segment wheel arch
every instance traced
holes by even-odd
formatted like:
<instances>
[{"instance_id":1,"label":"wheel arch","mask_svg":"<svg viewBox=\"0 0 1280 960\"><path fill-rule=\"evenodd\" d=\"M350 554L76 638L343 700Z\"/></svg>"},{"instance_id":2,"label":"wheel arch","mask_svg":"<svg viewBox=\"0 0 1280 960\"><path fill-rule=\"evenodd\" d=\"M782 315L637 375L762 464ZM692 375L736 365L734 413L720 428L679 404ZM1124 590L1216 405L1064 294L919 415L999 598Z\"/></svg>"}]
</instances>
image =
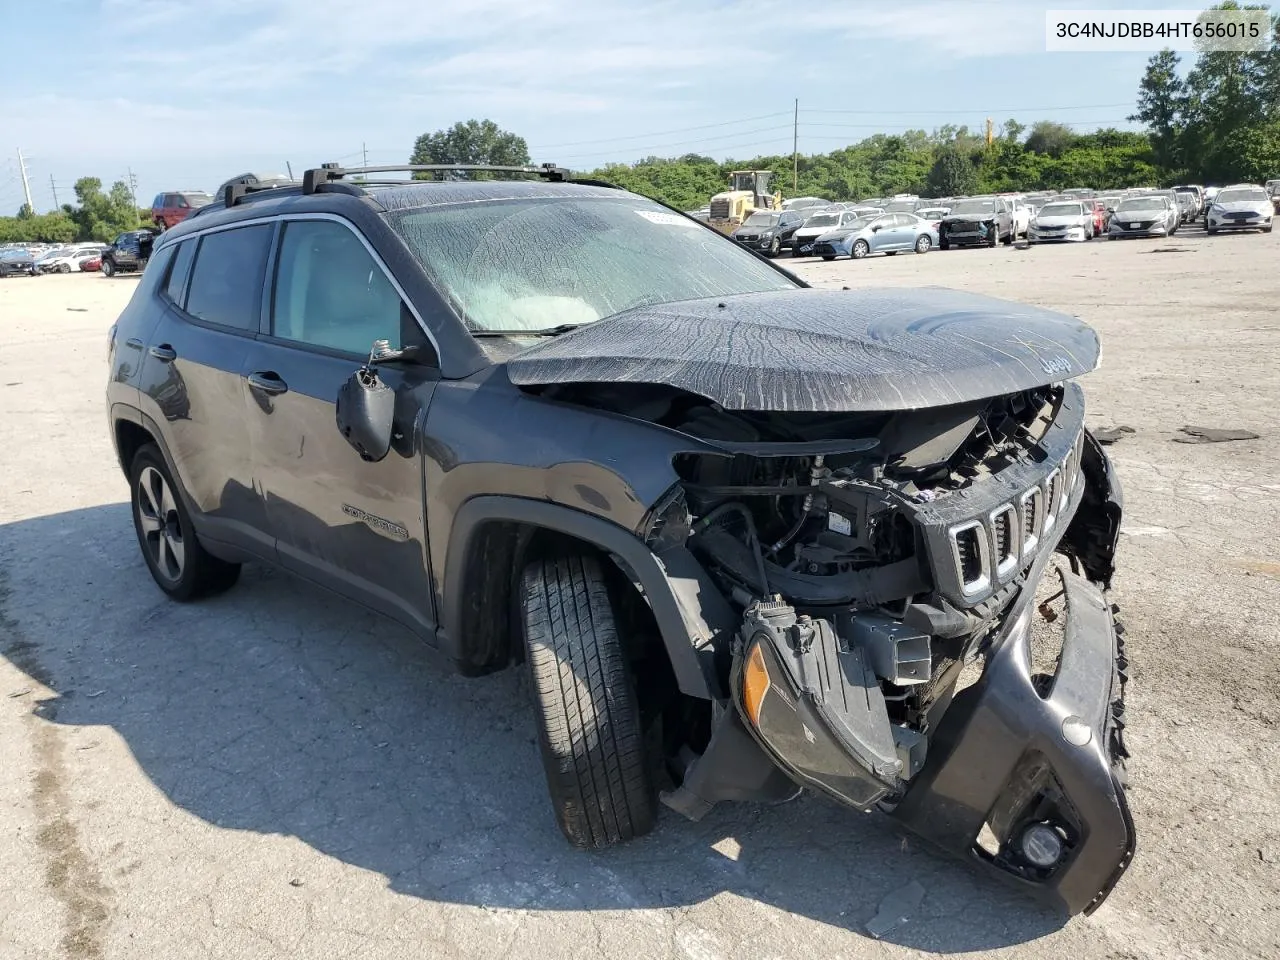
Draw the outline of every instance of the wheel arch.
<instances>
[{"instance_id":1,"label":"wheel arch","mask_svg":"<svg viewBox=\"0 0 1280 960\"><path fill-rule=\"evenodd\" d=\"M507 496L481 496L466 501L454 517L442 580L441 614L437 638L439 649L467 675L496 671L516 658L517 645L515 589L521 570L540 551L574 544L608 558L643 595L681 692L705 700L723 696L715 665L715 640L736 626L731 609L698 563L683 547L667 551L659 558L629 530L594 516L558 504Z\"/></svg>"}]
</instances>

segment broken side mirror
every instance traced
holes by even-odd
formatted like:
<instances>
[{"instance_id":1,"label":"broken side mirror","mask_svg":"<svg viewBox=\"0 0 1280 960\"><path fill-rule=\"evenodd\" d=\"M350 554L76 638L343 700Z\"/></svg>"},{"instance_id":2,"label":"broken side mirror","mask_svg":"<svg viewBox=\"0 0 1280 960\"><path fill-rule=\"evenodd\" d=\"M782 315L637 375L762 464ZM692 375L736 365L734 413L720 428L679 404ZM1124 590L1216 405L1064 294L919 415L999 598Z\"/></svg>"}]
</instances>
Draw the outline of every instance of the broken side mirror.
<instances>
[{"instance_id":1,"label":"broken side mirror","mask_svg":"<svg viewBox=\"0 0 1280 960\"><path fill-rule=\"evenodd\" d=\"M366 462L375 462L383 460L389 451L392 437L395 401L395 393L378 375L374 365L378 362L394 358L389 355L403 351L391 351L385 339L375 342L369 361L359 369L339 388L335 416L338 431Z\"/></svg>"}]
</instances>

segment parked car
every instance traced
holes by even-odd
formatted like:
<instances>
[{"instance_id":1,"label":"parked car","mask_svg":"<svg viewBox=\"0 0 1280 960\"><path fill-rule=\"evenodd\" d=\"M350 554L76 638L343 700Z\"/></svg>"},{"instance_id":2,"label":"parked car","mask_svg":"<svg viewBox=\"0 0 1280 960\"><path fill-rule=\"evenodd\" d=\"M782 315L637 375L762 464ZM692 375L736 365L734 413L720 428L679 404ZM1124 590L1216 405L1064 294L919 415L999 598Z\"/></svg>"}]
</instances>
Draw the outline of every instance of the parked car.
<instances>
[{"instance_id":1,"label":"parked car","mask_svg":"<svg viewBox=\"0 0 1280 960\"><path fill-rule=\"evenodd\" d=\"M710 206L690 211L686 211L686 215L694 219L708 224L710 217Z\"/></svg>"},{"instance_id":2,"label":"parked car","mask_svg":"<svg viewBox=\"0 0 1280 960\"><path fill-rule=\"evenodd\" d=\"M546 181L343 183L349 192L319 190L342 172L317 168L304 183L213 206L164 234L109 340L106 408L141 556L158 589L178 601L230 588L246 560L278 564L406 627L469 676L524 663L553 811L568 841L586 849L625 841L654 827L661 771L666 807L697 819L725 799L780 803L808 787L860 813L880 806L930 842L1075 912L1098 906L1131 862L1135 839L1123 785L1124 650L1107 595L1122 516L1119 489L1104 450L1087 431L1081 377L1098 365L1099 337L1081 320L1044 309L942 288L854 291L806 289L787 272L643 197L545 172ZM1031 665L1031 622L1041 581L1065 592L1065 648L1050 678ZM982 679L952 700L963 666L982 660ZM1000 854L972 856L977 826Z\"/></svg>"},{"instance_id":3,"label":"parked car","mask_svg":"<svg viewBox=\"0 0 1280 960\"><path fill-rule=\"evenodd\" d=\"M953 205L951 211L942 221L938 231L940 248L945 251L952 246L981 244L995 247L999 242L1014 243L1014 230L1011 204L1002 197L974 197L960 200Z\"/></svg>"},{"instance_id":4,"label":"parked car","mask_svg":"<svg viewBox=\"0 0 1280 960\"><path fill-rule=\"evenodd\" d=\"M857 219L873 218L882 214L885 212L884 208L862 204L851 204L847 208Z\"/></svg>"},{"instance_id":5,"label":"parked car","mask_svg":"<svg viewBox=\"0 0 1280 960\"><path fill-rule=\"evenodd\" d=\"M796 197L782 201L782 210L793 211L815 211L826 207L830 205L830 201L820 197Z\"/></svg>"},{"instance_id":6,"label":"parked car","mask_svg":"<svg viewBox=\"0 0 1280 960\"><path fill-rule=\"evenodd\" d=\"M1206 225L1208 234L1213 235L1222 230L1257 229L1267 233L1271 232L1275 209L1270 197L1262 187L1252 184L1240 184L1223 188L1216 196L1208 211Z\"/></svg>"},{"instance_id":7,"label":"parked car","mask_svg":"<svg viewBox=\"0 0 1280 960\"><path fill-rule=\"evenodd\" d=\"M1192 200L1188 205L1191 209L1190 215L1184 218L1184 222L1192 221L1203 216L1206 210L1203 193L1200 187L1193 185L1182 185L1173 187L1174 194L1187 196Z\"/></svg>"},{"instance_id":8,"label":"parked car","mask_svg":"<svg viewBox=\"0 0 1280 960\"><path fill-rule=\"evenodd\" d=\"M938 244L936 229L928 222L910 213L885 213L875 218L858 220L819 236L814 244L814 252L828 262L839 256L848 256L854 259L862 259L874 253L893 255L899 252L912 250L919 254L926 254Z\"/></svg>"},{"instance_id":9,"label":"parked car","mask_svg":"<svg viewBox=\"0 0 1280 960\"><path fill-rule=\"evenodd\" d=\"M1027 236L1029 242L1034 243L1071 241L1084 242L1094 237L1095 217L1091 201L1063 201L1044 204L1030 224Z\"/></svg>"},{"instance_id":10,"label":"parked car","mask_svg":"<svg viewBox=\"0 0 1280 960\"><path fill-rule=\"evenodd\" d=\"M1015 198L1008 201L1012 207L1013 230L1014 238L1027 235L1034 214L1029 204L1021 198Z\"/></svg>"},{"instance_id":11,"label":"parked car","mask_svg":"<svg viewBox=\"0 0 1280 960\"><path fill-rule=\"evenodd\" d=\"M202 191L177 191L157 194L152 203L151 212L152 223L161 231L172 228L184 220L196 210L212 202L214 197Z\"/></svg>"},{"instance_id":12,"label":"parked car","mask_svg":"<svg viewBox=\"0 0 1280 960\"><path fill-rule=\"evenodd\" d=\"M79 267L82 272L96 272L101 270L102 264L102 258L101 254L96 254L91 257L81 261Z\"/></svg>"},{"instance_id":13,"label":"parked car","mask_svg":"<svg viewBox=\"0 0 1280 960\"><path fill-rule=\"evenodd\" d=\"M750 215L731 235L736 240L748 247L764 253L769 256L778 256L783 249L791 247L795 233L805 223L805 216L802 210L762 211L758 210Z\"/></svg>"},{"instance_id":14,"label":"parked car","mask_svg":"<svg viewBox=\"0 0 1280 960\"><path fill-rule=\"evenodd\" d=\"M0 253L0 277L27 275L32 275L36 259L34 255L25 248L12 248Z\"/></svg>"},{"instance_id":15,"label":"parked car","mask_svg":"<svg viewBox=\"0 0 1280 960\"><path fill-rule=\"evenodd\" d=\"M1270 180L1265 183L1265 188L1272 201L1275 213L1280 213L1280 180Z\"/></svg>"},{"instance_id":16,"label":"parked car","mask_svg":"<svg viewBox=\"0 0 1280 960\"><path fill-rule=\"evenodd\" d=\"M153 231L144 229L121 233L101 255L101 270L105 276L110 277L122 272L130 272L141 271L145 267L150 255L156 235Z\"/></svg>"},{"instance_id":17,"label":"parked car","mask_svg":"<svg viewBox=\"0 0 1280 960\"><path fill-rule=\"evenodd\" d=\"M223 200L225 191L228 186L240 184L257 190L296 185L297 181L282 173L247 172L230 178L222 183L214 192L213 196L215 201L219 202Z\"/></svg>"},{"instance_id":18,"label":"parked car","mask_svg":"<svg viewBox=\"0 0 1280 960\"><path fill-rule=\"evenodd\" d=\"M95 246L80 246L52 251L35 261L33 272L44 273L69 273L81 270L80 265L84 260L101 256L102 247Z\"/></svg>"},{"instance_id":19,"label":"parked car","mask_svg":"<svg viewBox=\"0 0 1280 960\"><path fill-rule=\"evenodd\" d=\"M1199 206L1198 199L1193 192L1174 190L1168 193L1178 210L1180 223L1188 223L1196 219L1199 212Z\"/></svg>"},{"instance_id":20,"label":"parked car","mask_svg":"<svg viewBox=\"0 0 1280 960\"><path fill-rule=\"evenodd\" d=\"M918 197L910 196L900 196L892 199L884 205L884 213L902 213L913 214L920 201Z\"/></svg>"},{"instance_id":21,"label":"parked car","mask_svg":"<svg viewBox=\"0 0 1280 960\"><path fill-rule=\"evenodd\" d=\"M1161 195L1133 196L1122 200L1112 216L1109 225L1108 235L1111 239L1128 237L1173 235L1179 227L1179 211L1169 197Z\"/></svg>"},{"instance_id":22,"label":"parked car","mask_svg":"<svg viewBox=\"0 0 1280 960\"><path fill-rule=\"evenodd\" d=\"M915 215L928 222L936 232L940 226L942 219L950 212L950 208L945 206L931 206L918 208L915 212Z\"/></svg>"},{"instance_id":23,"label":"parked car","mask_svg":"<svg viewBox=\"0 0 1280 960\"><path fill-rule=\"evenodd\" d=\"M854 212L846 210L837 212L827 212L816 214L808 218L793 234L792 253L794 257L814 255L813 246L818 236L837 228L853 223L857 218Z\"/></svg>"}]
</instances>

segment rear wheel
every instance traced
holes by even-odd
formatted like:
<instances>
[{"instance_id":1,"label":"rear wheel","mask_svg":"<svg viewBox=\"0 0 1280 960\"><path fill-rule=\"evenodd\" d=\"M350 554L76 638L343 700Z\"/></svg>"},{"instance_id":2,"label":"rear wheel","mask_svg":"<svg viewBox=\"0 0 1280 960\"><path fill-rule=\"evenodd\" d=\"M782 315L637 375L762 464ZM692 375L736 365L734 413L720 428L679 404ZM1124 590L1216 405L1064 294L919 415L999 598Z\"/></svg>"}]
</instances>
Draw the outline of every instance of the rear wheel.
<instances>
[{"instance_id":1,"label":"rear wheel","mask_svg":"<svg viewBox=\"0 0 1280 960\"><path fill-rule=\"evenodd\" d=\"M638 701L619 637L612 600L598 559L588 554L571 554L534 561L523 570L521 620L530 670L545 773L557 820L568 841L581 848L601 847L632 839L651 830L656 818L656 795L645 752Z\"/></svg>"},{"instance_id":2,"label":"rear wheel","mask_svg":"<svg viewBox=\"0 0 1280 960\"><path fill-rule=\"evenodd\" d=\"M932 248L932 242L930 237L926 234L922 234L916 241L914 248L916 254L927 254Z\"/></svg>"},{"instance_id":3,"label":"rear wheel","mask_svg":"<svg viewBox=\"0 0 1280 960\"><path fill-rule=\"evenodd\" d=\"M134 458L131 470L131 499L136 532L143 557L157 584L170 597L184 601L219 592L232 586L239 576L240 565L226 562L208 553L199 542L186 509L158 448L151 443L140 448Z\"/></svg>"},{"instance_id":4,"label":"rear wheel","mask_svg":"<svg viewBox=\"0 0 1280 960\"><path fill-rule=\"evenodd\" d=\"M862 259L866 257L870 251L868 243L864 239L859 239L854 242L851 251L851 255L853 259Z\"/></svg>"}]
</instances>

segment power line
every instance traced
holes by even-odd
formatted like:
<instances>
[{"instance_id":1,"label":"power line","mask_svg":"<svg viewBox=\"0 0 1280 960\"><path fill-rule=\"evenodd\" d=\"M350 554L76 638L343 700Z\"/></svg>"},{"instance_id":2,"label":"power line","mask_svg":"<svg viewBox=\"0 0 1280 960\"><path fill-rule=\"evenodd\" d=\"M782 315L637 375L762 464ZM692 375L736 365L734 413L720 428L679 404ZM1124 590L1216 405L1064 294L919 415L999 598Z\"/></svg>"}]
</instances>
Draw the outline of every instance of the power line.
<instances>
[{"instance_id":1,"label":"power line","mask_svg":"<svg viewBox=\"0 0 1280 960\"><path fill-rule=\"evenodd\" d=\"M601 138L597 139L546 145L537 145L529 149L541 151L563 147L608 143L656 137L735 125L791 115L791 111L783 111L775 113L727 121L676 129L610 138Z\"/></svg>"},{"instance_id":2,"label":"power line","mask_svg":"<svg viewBox=\"0 0 1280 960\"><path fill-rule=\"evenodd\" d=\"M973 108L948 108L924 111L892 110L839 110L808 108L801 112L808 113L879 115L915 115L932 116L957 114L1039 113L1072 110L1105 109L1136 106L1134 101L1119 103L1049 107L987 108L983 109Z\"/></svg>"},{"instance_id":3,"label":"power line","mask_svg":"<svg viewBox=\"0 0 1280 960\"><path fill-rule=\"evenodd\" d=\"M603 156L615 155L620 149L629 151L641 149L648 150L703 144L726 139L733 139L754 134L782 131L792 132L792 124L786 124L778 126L761 128L747 131L736 131L715 136L681 141L663 143L632 147L618 147L613 149L583 154L575 154L563 159L573 160Z\"/></svg>"}]
</instances>

